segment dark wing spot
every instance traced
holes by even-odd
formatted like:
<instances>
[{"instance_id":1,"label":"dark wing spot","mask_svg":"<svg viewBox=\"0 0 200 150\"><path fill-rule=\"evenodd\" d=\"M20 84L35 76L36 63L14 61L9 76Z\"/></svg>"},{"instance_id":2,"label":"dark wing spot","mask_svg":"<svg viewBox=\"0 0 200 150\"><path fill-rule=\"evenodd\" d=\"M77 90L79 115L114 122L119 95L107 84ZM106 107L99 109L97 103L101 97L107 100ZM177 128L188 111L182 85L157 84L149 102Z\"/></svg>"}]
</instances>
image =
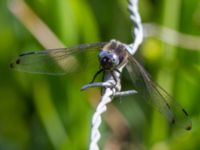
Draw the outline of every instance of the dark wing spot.
<instances>
[{"instance_id":1,"label":"dark wing spot","mask_svg":"<svg viewBox=\"0 0 200 150\"><path fill-rule=\"evenodd\" d=\"M185 111L187 110L182 109L182 110L186 116L189 116L187 112ZM192 128L192 126L189 126L185 129L187 130L191 130Z\"/></svg>"},{"instance_id":2,"label":"dark wing spot","mask_svg":"<svg viewBox=\"0 0 200 150\"><path fill-rule=\"evenodd\" d=\"M182 110L186 116L189 116L187 112L183 109Z\"/></svg>"},{"instance_id":3,"label":"dark wing spot","mask_svg":"<svg viewBox=\"0 0 200 150\"><path fill-rule=\"evenodd\" d=\"M176 120L175 122L175 118L172 118L171 123L174 124L175 124Z\"/></svg>"},{"instance_id":4,"label":"dark wing spot","mask_svg":"<svg viewBox=\"0 0 200 150\"><path fill-rule=\"evenodd\" d=\"M186 129L187 131L188 129L188 131L192 129L192 126L188 126Z\"/></svg>"},{"instance_id":5,"label":"dark wing spot","mask_svg":"<svg viewBox=\"0 0 200 150\"><path fill-rule=\"evenodd\" d=\"M20 59L17 59L16 62L16 64L20 64L21 60L20 62Z\"/></svg>"}]
</instances>

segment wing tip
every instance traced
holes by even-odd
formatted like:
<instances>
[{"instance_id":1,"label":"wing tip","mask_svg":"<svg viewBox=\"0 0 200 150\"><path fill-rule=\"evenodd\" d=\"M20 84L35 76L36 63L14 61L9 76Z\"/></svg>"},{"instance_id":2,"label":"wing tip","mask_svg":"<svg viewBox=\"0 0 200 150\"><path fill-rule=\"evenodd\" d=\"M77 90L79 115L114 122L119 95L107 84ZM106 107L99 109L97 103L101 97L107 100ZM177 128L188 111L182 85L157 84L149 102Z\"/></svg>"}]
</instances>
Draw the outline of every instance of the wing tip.
<instances>
[{"instance_id":1,"label":"wing tip","mask_svg":"<svg viewBox=\"0 0 200 150\"><path fill-rule=\"evenodd\" d=\"M189 131L190 130L192 129L192 124L191 124L189 125L185 128L185 129ZM182 109L183 113L184 111L185 116L189 117L189 115L185 109Z\"/></svg>"},{"instance_id":2,"label":"wing tip","mask_svg":"<svg viewBox=\"0 0 200 150\"><path fill-rule=\"evenodd\" d=\"M20 64L21 62L21 60L19 58L17 59L13 62L10 63L9 66L11 69L15 68L15 66Z\"/></svg>"},{"instance_id":3,"label":"wing tip","mask_svg":"<svg viewBox=\"0 0 200 150\"><path fill-rule=\"evenodd\" d=\"M183 127L182 125L181 128L183 128L188 131L190 131L192 129L192 125L191 124ZM176 124L176 120L173 118L171 121L172 126L173 125Z\"/></svg>"},{"instance_id":4,"label":"wing tip","mask_svg":"<svg viewBox=\"0 0 200 150\"><path fill-rule=\"evenodd\" d=\"M182 125L181 127L188 131L190 131L192 128L192 124L190 123L192 122L188 123L188 125L183 127ZM172 118L171 123L171 124L175 125L173 124L176 124L176 122L175 118Z\"/></svg>"}]
</instances>

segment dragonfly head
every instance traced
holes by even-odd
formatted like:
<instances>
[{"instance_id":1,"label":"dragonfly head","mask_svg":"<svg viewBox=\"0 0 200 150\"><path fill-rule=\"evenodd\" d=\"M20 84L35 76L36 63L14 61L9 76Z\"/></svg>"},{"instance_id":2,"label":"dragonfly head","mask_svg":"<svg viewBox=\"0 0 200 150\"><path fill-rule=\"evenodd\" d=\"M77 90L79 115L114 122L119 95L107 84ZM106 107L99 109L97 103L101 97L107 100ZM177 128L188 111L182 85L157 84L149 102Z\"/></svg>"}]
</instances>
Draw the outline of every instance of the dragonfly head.
<instances>
[{"instance_id":1,"label":"dragonfly head","mask_svg":"<svg viewBox=\"0 0 200 150\"><path fill-rule=\"evenodd\" d=\"M108 51L102 50L99 55L99 60L101 65L103 69L107 70L111 70L117 67L118 64L119 66L120 60L119 62L119 58L115 53Z\"/></svg>"}]
</instances>

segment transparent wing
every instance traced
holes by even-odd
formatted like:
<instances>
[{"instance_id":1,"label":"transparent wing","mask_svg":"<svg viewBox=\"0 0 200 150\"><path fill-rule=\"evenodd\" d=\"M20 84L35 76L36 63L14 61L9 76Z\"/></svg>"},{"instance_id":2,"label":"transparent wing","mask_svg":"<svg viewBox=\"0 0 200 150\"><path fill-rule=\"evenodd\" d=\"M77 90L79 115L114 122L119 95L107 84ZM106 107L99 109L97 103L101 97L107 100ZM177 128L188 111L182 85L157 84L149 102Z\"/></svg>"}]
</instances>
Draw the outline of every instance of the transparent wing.
<instances>
[{"instance_id":1,"label":"transparent wing","mask_svg":"<svg viewBox=\"0 0 200 150\"><path fill-rule=\"evenodd\" d=\"M145 70L134 57L129 54L128 60L127 69L130 74L131 78L139 93L141 95L153 106L167 118L172 124L176 124L181 127L187 129L185 130L190 130L192 127L192 125L190 117L189 117L187 112L176 101L163 89L158 85L153 82L148 74Z\"/></svg>"},{"instance_id":2,"label":"transparent wing","mask_svg":"<svg viewBox=\"0 0 200 150\"><path fill-rule=\"evenodd\" d=\"M87 51L98 51L107 43L105 42L101 42L97 43L83 44L72 48L68 48L52 49L41 51L35 51L31 52L23 53L10 64L10 67L17 70L25 72L42 74L59 75L65 74L68 73L73 72L77 65L77 61L75 57L74 58L75 54L81 53Z\"/></svg>"}]
</instances>

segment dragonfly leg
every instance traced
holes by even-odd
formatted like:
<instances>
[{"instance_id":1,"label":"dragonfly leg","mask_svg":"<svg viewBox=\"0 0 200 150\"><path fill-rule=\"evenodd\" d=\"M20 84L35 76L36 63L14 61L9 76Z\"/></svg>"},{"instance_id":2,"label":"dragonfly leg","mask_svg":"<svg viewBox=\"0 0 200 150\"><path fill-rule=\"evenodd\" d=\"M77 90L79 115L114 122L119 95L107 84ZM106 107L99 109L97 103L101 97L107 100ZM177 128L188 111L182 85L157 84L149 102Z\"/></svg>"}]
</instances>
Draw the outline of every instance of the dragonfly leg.
<instances>
[{"instance_id":1,"label":"dragonfly leg","mask_svg":"<svg viewBox=\"0 0 200 150\"><path fill-rule=\"evenodd\" d=\"M97 71L93 77L92 81L89 83L93 83L98 75L102 72L103 72L103 69L99 69L101 70Z\"/></svg>"},{"instance_id":2,"label":"dragonfly leg","mask_svg":"<svg viewBox=\"0 0 200 150\"><path fill-rule=\"evenodd\" d=\"M126 91L116 92L114 96L115 97L127 96L130 95L137 94L137 91L135 90L130 90Z\"/></svg>"},{"instance_id":3,"label":"dragonfly leg","mask_svg":"<svg viewBox=\"0 0 200 150\"><path fill-rule=\"evenodd\" d=\"M81 91L83 91L89 88L97 87L108 88L112 88L113 86L113 84L109 82L92 82L94 83L90 83L85 85L81 88Z\"/></svg>"},{"instance_id":4,"label":"dragonfly leg","mask_svg":"<svg viewBox=\"0 0 200 150\"><path fill-rule=\"evenodd\" d=\"M120 74L121 74L121 71L120 70L116 68L116 69L113 70L117 72Z\"/></svg>"},{"instance_id":5,"label":"dragonfly leg","mask_svg":"<svg viewBox=\"0 0 200 150\"><path fill-rule=\"evenodd\" d=\"M100 92L102 97L103 94L105 89L105 88L106 87L102 87ZM104 80L105 72L106 71L103 71L102 82Z\"/></svg>"},{"instance_id":6,"label":"dragonfly leg","mask_svg":"<svg viewBox=\"0 0 200 150\"><path fill-rule=\"evenodd\" d=\"M117 82L118 82L117 78L118 78L114 72L115 71L120 74L122 73L117 69L113 69L115 70L111 71L111 74L115 82L114 86L116 86Z\"/></svg>"}]
</instances>

